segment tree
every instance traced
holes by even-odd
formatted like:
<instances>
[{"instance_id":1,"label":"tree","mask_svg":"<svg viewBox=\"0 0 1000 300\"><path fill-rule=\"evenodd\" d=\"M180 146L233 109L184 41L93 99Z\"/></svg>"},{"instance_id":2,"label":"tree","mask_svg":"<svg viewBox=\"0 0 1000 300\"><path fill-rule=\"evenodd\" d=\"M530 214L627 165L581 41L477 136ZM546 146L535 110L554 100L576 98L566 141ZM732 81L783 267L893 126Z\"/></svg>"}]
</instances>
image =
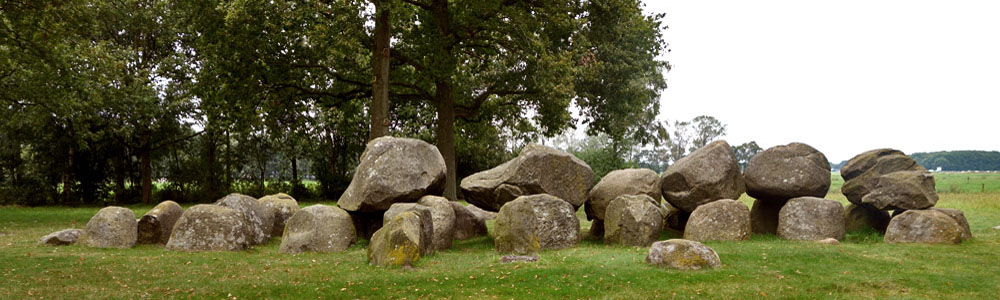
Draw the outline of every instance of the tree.
<instances>
[{"instance_id":1,"label":"tree","mask_svg":"<svg viewBox=\"0 0 1000 300\"><path fill-rule=\"evenodd\" d=\"M389 0L373 0L376 12L375 23L375 44L372 52L374 76L373 85L373 94L372 103L370 107L371 120L370 122L371 126L370 139L388 135L389 131L388 108L389 110L389 76L390 42L391 30L390 13L392 2Z\"/></svg>"},{"instance_id":2,"label":"tree","mask_svg":"<svg viewBox=\"0 0 1000 300\"><path fill-rule=\"evenodd\" d=\"M755 141L751 141L739 145L733 148L734 154L741 169L745 169L750 159L751 159L763 150L758 145Z\"/></svg>"},{"instance_id":3,"label":"tree","mask_svg":"<svg viewBox=\"0 0 1000 300\"><path fill-rule=\"evenodd\" d=\"M726 135L726 125L722 123L715 118L711 116L702 115L694 118L691 122L693 137L689 150L692 151L696 150L704 146L717 139Z\"/></svg>"}]
</instances>

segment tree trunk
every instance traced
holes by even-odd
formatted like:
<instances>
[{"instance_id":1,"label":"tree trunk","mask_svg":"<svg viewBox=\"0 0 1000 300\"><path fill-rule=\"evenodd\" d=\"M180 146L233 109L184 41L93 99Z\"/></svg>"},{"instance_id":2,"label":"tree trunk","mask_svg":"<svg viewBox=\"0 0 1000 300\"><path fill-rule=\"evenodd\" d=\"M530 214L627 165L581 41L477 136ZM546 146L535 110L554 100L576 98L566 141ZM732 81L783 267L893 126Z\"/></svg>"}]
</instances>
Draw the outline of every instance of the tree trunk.
<instances>
[{"instance_id":1,"label":"tree trunk","mask_svg":"<svg viewBox=\"0 0 1000 300\"><path fill-rule=\"evenodd\" d=\"M67 156L67 168L66 172L63 177L63 204L66 205L70 203L71 197L71 192L73 185L74 180L73 176L74 168L74 159L75 151L72 145L68 147Z\"/></svg>"},{"instance_id":2,"label":"tree trunk","mask_svg":"<svg viewBox=\"0 0 1000 300\"><path fill-rule=\"evenodd\" d=\"M295 186L299 185L300 182L298 174L298 169L297 158L293 156L291 159L292 173L292 185Z\"/></svg>"},{"instance_id":3,"label":"tree trunk","mask_svg":"<svg viewBox=\"0 0 1000 300\"><path fill-rule=\"evenodd\" d=\"M389 64L390 38L391 27L389 14L391 2L386 0L374 0L376 12L375 33L375 47L373 51L373 71L374 75L373 98L370 110L371 123L370 140L379 137L388 135L389 120L388 115Z\"/></svg>"},{"instance_id":4,"label":"tree trunk","mask_svg":"<svg viewBox=\"0 0 1000 300\"><path fill-rule=\"evenodd\" d=\"M140 167L141 171L140 171L142 194L141 199L143 204L150 204L151 202L152 185L151 174L152 169L151 164L151 159L150 154L151 150L147 146L140 149Z\"/></svg>"},{"instance_id":5,"label":"tree trunk","mask_svg":"<svg viewBox=\"0 0 1000 300\"><path fill-rule=\"evenodd\" d=\"M436 85L436 97L438 101L438 124L436 133L437 137L437 146L446 164L446 177L444 194L443 196L451 201L457 201L457 177L454 137L454 105L451 93L452 91L451 83L447 81L439 81Z\"/></svg>"}]
</instances>

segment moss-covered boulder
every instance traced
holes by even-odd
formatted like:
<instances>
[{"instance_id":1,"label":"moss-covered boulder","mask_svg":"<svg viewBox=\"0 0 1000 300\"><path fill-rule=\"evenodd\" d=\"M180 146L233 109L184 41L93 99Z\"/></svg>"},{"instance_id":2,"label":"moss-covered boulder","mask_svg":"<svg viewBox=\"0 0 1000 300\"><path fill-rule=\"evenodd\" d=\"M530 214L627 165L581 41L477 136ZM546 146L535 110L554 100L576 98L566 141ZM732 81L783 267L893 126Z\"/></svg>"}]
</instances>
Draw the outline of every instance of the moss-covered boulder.
<instances>
[{"instance_id":1,"label":"moss-covered boulder","mask_svg":"<svg viewBox=\"0 0 1000 300\"><path fill-rule=\"evenodd\" d=\"M273 237L282 236L287 220L293 216L300 208L296 200L289 195L282 193L261 197L258 201L263 207L269 211L272 216L273 223L271 235Z\"/></svg>"},{"instance_id":2,"label":"moss-covered boulder","mask_svg":"<svg viewBox=\"0 0 1000 300\"><path fill-rule=\"evenodd\" d=\"M595 219L599 219L603 220L607 206L610 202L623 195L646 195L658 203L661 198L661 193L659 185L659 176L655 171L648 169L626 169L612 171L603 177L589 192L585 206L587 218L591 220Z\"/></svg>"},{"instance_id":3,"label":"moss-covered boulder","mask_svg":"<svg viewBox=\"0 0 1000 300\"><path fill-rule=\"evenodd\" d=\"M694 270L708 268L713 268L721 266L721 261L714 250L698 242L694 241L679 239L671 239L664 241L659 241L652 244L645 259L646 262L659 267L664 267L682 270Z\"/></svg>"},{"instance_id":4,"label":"moss-covered boulder","mask_svg":"<svg viewBox=\"0 0 1000 300\"><path fill-rule=\"evenodd\" d=\"M168 241L175 224L185 210L180 205L173 201L168 200L160 203L141 217L138 221L138 244L158 244L165 245Z\"/></svg>"},{"instance_id":5,"label":"moss-covered boulder","mask_svg":"<svg viewBox=\"0 0 1000 300\"><path fill-rule=\"evenodd\" d=\"M744 171L744 176L747 194L759 200L765 201L784 202L789 199L802 196L823 197L828 193L831 182L831 175L829 163L823 154L811 146L801 143L790 143L769 148L759 153L750 160Z\"/></svg>"},{"instance_id":6,"label":"moss-covered boulder","mask_svg":"<svg viewBox=\"0 0 1000 300\"><path fill-rule=\"evenodd\" d=\"M657 240L662 231L664 218L662 208L651 198L643 193L639 195L621 195L609 203L606 210L604 224L604 243L609 244L619 244L631 246L647 247Z\"/></svg>"},{"instance_id":7,"label":"moss-covered boulder","mask_svg":"<svg viewBox=\"0 0 1000 300\"><path fill-rule=\"evenodd\" d=\"M454 208L451 206L450 201L445 198L437 196L424 196L416 203L424 206L429 207L432 219L433 229L433 233L432 242L434 249L438 251L450 249L453 244L455 229L455 222L456 216Z\"/></svg>"},{"instance_id":8,"label":"moss-covered boulder","mask_svg":"<svg viewBox=\"0 0 1000 300\"><path fill-rule=\"evenodd\" d=\"M356 232L349 214L345 211L337 207L318 204L298 210L287 220L279 250L284 253L293 254L303 252L338 252L346 250L357 239Z\"/></svg>"},{"instance_id":9,"label":"moss-covered boulder","mask_svg":"<svg viewBox=\"0 0 1000 300\"><path fill-rule=\"evenodd\" d=\"M929 209L927 210L908 210L897 216L893 217L888 226L884 238L885 243L915 243L938 244L959 244L963 239L963 229L960 223L946 213L939 210Z\"/></svg>"},{"instance_id":10,"label":"moss-covered boulder","mask_svg":"<svg viewBox=\"0 0 1000 300\"><path fill-rule=\"evenodd\" d=\"M593 171L585 162L564 151L542 145L530 144L523 149L519 156L497 167L468 176L461 181L460 188L466 201L487 210L497 211L506 203L512 201L522 195L549 194L569 203L575 209L583 205L587 198L587 194L593 185Z\"/></svg>"},{"instance_id":11,"label":"moss-covered boulder","mask_svg":"<svg viewBox=\"0 0 1000 300\"><path fill-rule=\"evenodd\" d=\"M842 204L836 201L813 197L800 197L789 200L781 209L779 213L777 234L780 238L795 240L808 240L813 241L831 238L842 240L845 234L845 228L844 209Z\"/></svg>"},{"instance_id":12,"label":"moss-covered boulder","mask_svg":"<svg viewBox=\"0 0 1000 300\"><path fill-rule=\"evenodd\" d=\"M252 243L252 236L243 214L231 208L215 205L207 205L203 204L191 207L185 211L177 222L166 245L166 250L179 251L238 251L248 249Z\"/></svg>"},{"instance_id":13,"label":"moss-covered boulder","mask_svg":"<svg viewBox=\"0 0 1000 300\"><path fill-rule=\"evenodd\" d=\"M418 261L422 256L422 249L429 248L422 236L424 219L413 210L402 212L394 217L373 235L367 251L367 257L370 264L380 266L408 266Z\"/></svg>"},{"instance_id":14,"label":"moss-covered boulder","mask_svg":"<svg viewBox=\"0 0 1000 300\"><path fill-rule=\"evenodd\" d=\"M250 241L252 245L257 245L266 243L271 237L273 231L274 221L273 222L274 215L270 210L256 200L258 199L242 194L234 193L221 198L213 204L233 209L241 215L244 219L244 226L247 226L247 230L251 237Z\"/></svg>"},{"instance_id":15,"label":"moss-covered boulder","mask_svg":"<svg viewBox=\"0 0 1000 300\"><path fill-rule=\"evenodd\" d=\"M578 245L580 241L580 221L576 218L574 207L567 202L549 194L537 194L539 195L522 196L506 204L501 208L495 221L494 240L497 252L504 253L529 254L548 249L558 249L572 247Z\"/></svg>"},{"instance_id":16,"label":"moss-covered boulder","mask_svg":"<svg viewBox=\"0 0 1000 300\"><path fill-rule=\"evenodd\" d=\"M421 241L420 245L422 246L421 251L422 255L427 256L435 251L433 241L434 233L433 216L432 209L427 206L415 203L395 203L383 214L383 228L393 221L395 217L404 212L413 212L421 219Z\"/></svg>"},{"instance_id":17,"label":"moss-covered boulder","mask_svg":"<svg viewBox=\"0 0 1000 300\"><path fill-rule=\"evenodd\" d=\"M121 207L111 206L103 208L89 220L83 233L80 238L80 243L86 246L98 248L131 248L136 244L138 235L137 232L137 221L133 212L129 209Z\"/></svg>"},{"instance_id":18,"label":"moss-covered boulder","mask_svg":"<svg viewBox=\"0 0 1000 300\"><path fill-rule=\"evenodd\" d=\"M670 165L663 174L660 184L662 195L671 205L687 212L692 212L697 206L721 199L738 199L745 191L744 179L732 149L729 144L721 140L710 143Z\"/></svg>"},{"instance_id":19,"label":"moss-covered boulder","mask_svg":"<svg viewBox=\"0 0 1000 300\"><path fill-rule=\"evenodd\" d=\"M440 195L444 187L446 167L443 157L435 146L423 141L409 138L379 137L369 142L360 160L351 182L338 201L338 206L348 211L379 212L386 211L393 203L414 202L424 195Z\"/></svg>"},{"instance_id":20,"label":"moss-covered boulder","mask_svg":"<svg viewBox=\"0 0 1000 300\"><path fill-rule=\"evenodd\" d=\"M731 240L748 240L751 234L750 211L744 203L729 199L723 199L699 206L692 212L684 231L684 239L696 241Z\"/></svg>"}]
</instances>

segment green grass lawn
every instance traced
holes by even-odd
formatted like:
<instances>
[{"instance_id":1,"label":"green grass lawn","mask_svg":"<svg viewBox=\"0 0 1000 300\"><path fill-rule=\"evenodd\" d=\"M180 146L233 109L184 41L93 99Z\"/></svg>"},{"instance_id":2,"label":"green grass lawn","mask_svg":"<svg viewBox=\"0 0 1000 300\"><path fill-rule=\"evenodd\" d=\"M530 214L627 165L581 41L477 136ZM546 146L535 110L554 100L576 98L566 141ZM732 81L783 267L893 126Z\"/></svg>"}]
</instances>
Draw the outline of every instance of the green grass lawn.
<instances>
[{"instance_id":1,"label":"green grass lawn","mask_svg":"<svg viewBox=\"0 0 1000 300\"><path fill-rule=\"evenodd\" d=\"M960 245L888 245L875 232L850 233L840 247L781 240L771 235L756 235L748 242L706 242L718 252L724 266L711 270L688 272L659 269L642 263L648 248L609 246L587 241L575 248L542 252L540 262L527 264L499 264L489 236L456 242L453 249L421 259L414 268L380 268L367 265L363 242L342 253L287 255L278 252L279 239L245 252L191 253L165 251L162 246L139 246L132 249L93 249L81 246L51 247L35 246L38 237L63 228L82 228L98 208L37 207L0 207L0 271L3 275L0 298L209 298L213 299L310 298L471 298L475 299L656 298L841 298L1000 299L1000 230L990 229L1000 224L1000 193L963 193L942 193L938 206L962 209L968 218L975 239ZM138 217L151 206L133 206ZM842 195L831 192L828 198L845 202ZM677 232L665 232L661 239L679 237ZM584 233L590 227L580 211ZM953 180L939 176L938 185Z\"/></svg>"}]
</instances>

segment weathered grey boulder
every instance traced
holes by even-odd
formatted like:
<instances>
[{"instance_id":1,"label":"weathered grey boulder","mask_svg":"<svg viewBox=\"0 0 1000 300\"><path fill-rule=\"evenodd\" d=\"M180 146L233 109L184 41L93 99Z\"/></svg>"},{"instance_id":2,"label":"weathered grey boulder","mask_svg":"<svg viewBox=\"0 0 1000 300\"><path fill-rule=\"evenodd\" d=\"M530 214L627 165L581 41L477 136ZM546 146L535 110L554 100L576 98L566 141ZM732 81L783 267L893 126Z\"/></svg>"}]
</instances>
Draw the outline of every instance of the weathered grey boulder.
<instances>
[{"instance_id":1,"label":"weathered grey boulder","mask_svg":"<svg viewBox=\"0 0 1000 300\"><path fill-rule=\"evenodd\" d=\"M712 249L698 242L694 241L679 239L672 239L664 241L659 241L652 244L645 261L656 266L684 270L695 270L705 268L713 268L721 266L721 262L716 252Z\"/></svg>"},{"instance_id":2,"label":"weathered grey boulder","mask_svg":"<svg viewBox=\"0 0 1000 300\"><path fill-rule=\"evenodd\" d=\"M287 220L279 250L284 253L293 254L303 252L338 252L346 250L356 239L356 232L349 214L341 208L317 204L298 210Z\"/></svg>"},{"instance_id":3,"label":"weathered grey boulder","mask_svg":"<svg viewBox=\"0 0 1000 300\"><path fill-rule=\"evenodd\" d=\"M893 218L889 224L884 237L885 243L932 243L957 244L962 241L963 229L961 225L953 218L944 212L937 210L907 210L907 211Z\"/></svg>"},{"instance_id":4,"label":"weathered grey boulder","mask_svg":"<svg viewBox=\"0 0 1000 300\"><path fill-rule=\"evenodd\" d=\"M576 218L574 207L567 202L549 194L536 194L538 195L522 196L505 204L500 210L497 217L494 230L494 240L497 251L503 253L530 254L547 249L558 249L576 246L580 240L580 221Z\"/></svg>"},{"instance_id":5,"label":"weathered grey boulder","mask_svg":"<svg viewBox=\"0 0 1000 300\"><path fill-rule=\"evenodd\" d=\"M890 220L890 216L888 212L884 211L865 205L856 205L852 203L845 208L845 229L847 232L860 231L868 229L872 229L882 233L884 233Z\"/></svg>"},{"instance_id":6,"label":"weathered grey boulder","mask_svg":"<svg viewBox=\"0 0 1000 300\"><path fill-rule=\"evenodd\" d=\"M661 194L659 184L659 176L655 171L648 169L625 169L612 171L603 177L589 192L585 205L585 209L588 219L604 219L605 212L606 208L610 202L623 195L646 195L659 204L661 198Z\"/></svg>"},{"instance_id":7,"label":"weathered grey boulder","mask_svg":"<svg viewBox=\"0 0 1000 300\"><path fill-rule=\"evenodd\" d=\"M279 193L274 195L269 195L258 199L259 203L272 214L273 224L271 234L272 237L282 236L287 220L293 216L300 208L296 200L289 195L283 193Z\"/></svg>"},{"instance_id":8,"label":"weathered grey boulder","mask_svg":"<svg viewBox=\"0 0 1000 300\"><path fill-rule=\"evenodd\" d=\"M463 240L475 237L488 235L488 230L484 219L478 216L465 206L457 202L449 202L455 214L454 233L454 239L459 240Z\"/></svg>"},{"instance_id":9,"label":"weathered grey boulder","mask_svg":"<svg viewBox=\"0 0 1000 300\"><path fill-rule=\"evenodd\" d=\"M859 154L846 162L841 170L841 175L845 181L841 191L850 202L858 205L866 203L863 198L877 188L882 189L879 196L869 199L868 203L879 209L921 209L933 206L937 199L937 195L934 191L934 182L932 177L927 178L916 176L914 174L927 174L926 170L902 152L894 149L876 149ZM882 176L902 171L914 171L906 175L896 175L882 178ZM904 187L893 187L892 185L899 182L906 183ZM925 206L929 202L930 206Z\"/></svg>"},{"instance_id":10,"label":"weathered grey boulder","mask_svg":"<svg viewBox=\"0 0 1000 300\"><path fill-rule=\"evenodd\" d=\"M456 214L448 199L437 196L424 196L416 203L430 208L433 226L433 234L432 243L435 250L440 251L452 248L454 238Z\"/></svg>"},{"instance_id":11,"label":"weathered grey boulder","mask_svg":"<svg viewBox=\"0 0 1000 300\"><path fill-rule=\"evenodd\" d=\"M735 200L723 199L699 206L692 212L684 231L684 239L696 241L729 240L748 240L751 234L750 211L745 204Z\"/></svg>"},{"instance_id":12,"label":"weathered grey boulder","mask_svg":"<svg viewBox=\"0 0 1000 300\"><path fill-rule=\"evenodd\" d=\"M387 210L383 216L383 228L394 220L395 217L404 212L413 212L420 218L421 232L421 254L425 256L433 253L435 249L433 244L434 234L433 216L432 209L427 206L414 203L395 203Z\"/></svg>"},{"instance_id":13,"label":"weathered grey boulder","mask_svg":"<svg viewBox=\"0 0 1000 300\"><path fill-rule=\"evenodd\" d=\"M51 233L39 239L38 245L53 246L59 246L70 245L76 243L83 231L79 229L66 229Z\"/></svg>"},{"instance_id":14,"label":"weathered grey boulder","mask_svg":"<svg viewBox=\"0 0 1000 300\"><path fill-rule=\"evenodd\" d=\"M446 166L443 158L436 147L424 141L407 138L381 137L370 141L361 157L356 171L350 184L338 201L338 206L348 211L383 212L395 203L406 202L414 202L424 195L440 195L444 188Z\"/></svg>"},{"instance_id":15,"label":"weathered grey boulder","mask_svg":"<svg viewBox=\"0 0 1000 300\"><path fill-rule=\"evenodd\" d=\"M496 220L497 212L492 211L488 211L478 207L472 204L470 204L464 207L471 213L474 214L478 218L485 220Z\"/></svg>"},{"instance_id":16,"label":"weathered grey boulder","mask_svg":"<svg viewBox=\"0 0 1000 300\"><path fill-rule=\"evenodd\" d=\"M418 215L416 210L408 210L400 213L394 217L384 226L374 233L367 251L367 256L370 264L380 266L396 266L411 265L422 257L423 249L432 248L424 243L430 242L425 239L423 232L423 221L427 220Z\"/></svg>"},{"instance_id":17,"label":"weathered grey boulder","mask_svg":"<svg viewBox=\"0 0 1000 300\"><path fill-rule=\"evenodd\" d=\"M747 194L759 200L766 201L782 202L792 198L805 196L824 197L827 193L831 184L831 176L830 167L826 157L820 152L807 144L799 143L789 143L791 144L772 147L759 153L750 160L744 171L744 176Z\"/></svg>"},{"instance_id":18,"label":"weathered grey boulder","mask_svg":"<svg viewBox=\"0 0 1000 300\"><path fill-rule=\"evenodd\" d=\"M274 221L273 222L274 214L267 208L256 200L258 199L242 194L234 193L226 196L214 203L216 205L233 209L241 215L245 220L243 224L247 226L247 230L250 234L251 238L251 245L257 245L266 243L270 238L273 231Z\"/></svg>"},{"instance_id":19,"label":"weathered grey boulder","mask_svg":"<svg viewBox=\"0 0 1000 300\"><path fill-rule=\"evenodd\" d=\"M609 244L617 244L646 247L657 241L662 230L664 217L662 209L655 200L644 194L638 195L621 195L607 205L604 223L604 243Z\"/></svg>"},{"instance_id":20,"label":"weathered grey boulder","mask_svg":"<svg viewBox=\"0 0 1000 300\"><path fill-rule=\"evenodd\" d=\"M593 171L585 162L564 151L541 145L531 144L523 149L519 156L494 168L468 176L461 181L460 187L466 201L487 210L497 211L505 204L523 195L550 194L571 204L574 209L578 208L586 202L588 192L593 185Z\"/></svg>"},{"instance_id":21,"label":"weathered grey boulder","mask_svg":"<svg viewBox=\"0 0 1000 300\"><path fill-rule=\"evenodd\" d=\"M185 211L177 222L166 245L166 250L179 251L237 251L244 250L250 247L253 237L250 232L250 227L246 223L246 219L243 214L231 208L215 205L207 205L203 204L191 207Z\"/></svg>"},{"instance_id":22,"label":"weathered grey boulder","mask_svg":"<svg viewBox=\"0 0 1000 300\"><path fill-rule=\"evenodd\" d=\"M180 205L173 201L168 200L160 203L141 217L138 222L138 244L158 244L165 245L169 239L170 235L177 220L180 218L184 211Z\"/></svg>"},{"instance_id":23,"label":"weathered grey boulder","mask_svg":"<svg viewBox=\"0 0 1000 300\"><path fill-rule=\"evenodd\" d=\"M668 228L680 231L684 230L688 220L690 216L690 212L684 211L673 206L668 203L663 202L661 205L662 210L664 213L664 223L665 229Z\"/></svg>"},{"instance_id":24,"label":"weathered grey boulder","mask_svg":"<svg viewBox=\"0 0 1000 300\"><path fill-rule=\"evenodd\" d=\"M778 220L779 213L781 209L787 201L777 201L759 200L760 199L754 201L754 203L750 211L750 216L751 228L753 233L768 234L777 234Z\"/></svg>"},{"instance_id":25,"label":"weathered grey boulder","mask_svg":"<svg viewBox=\"0 0 1000 300\"><path fill-rule=\"evenodd\" d=\"M925 209L934 206L938 200L938 196L934 190L935 184L933 176L929 173L924 171L899 171L879 176L874 179L874 184L869 192L862 197L861 202L876 208L884 210L894 209Z\"/></svg>"},{"instance_id":26,"label":"weathered grey boulder","mask_svg":"<svg viewBox=\"0 0 1000 300\"><path fill-rule=\"evenodd\" d=\"M782 238L796 240L819 240L830 238L840 240L844 239L845 229L844 208L839 202L815 197L800 197L789 200L780 210L778 222L777 235Z\"/></svg>"},{"instance_id":27,"label":"weathered grey boulder","mask_svg":"<svg viewBox=\"0 0 1000 300\"><path fill-rule=\"evenodd\" d=\"M935 210L943 213L947 215L956 221L959 225L962 231L961 237L962 241L966 241L971 239L972 237L971 229L966 218L961 210L956 209L944 208L932 208L929 210Z\"/></svg>"},{"instance_id":28,"label":"weathered grey boulder","mask_svg":"<svg viewBox=\"0 0 1000 300\"><path fill-rule=\"evenodd\" d=\"M677 161L664 172L660 184L663 197L672 205L687 212L692 212L697 206L721 199L738 199L745 191L745 183L732 149L725 141L720 140L711 143L693 152L687 156Z\"/></svg>"},{"instance_id":29,"label":"weathered grey boulder","mask_svg":"<svg viewBox=\"0 0 1000 300\"><path fill-rule=\"evenodd\" d=\"M137 238L137 221L133 212L129 209L121 207L111 206L100 209L89 221L83 233L80 237L80 242L84 245L97 248L131 248L136 244Z\"/></svg>"}]
</instances>

